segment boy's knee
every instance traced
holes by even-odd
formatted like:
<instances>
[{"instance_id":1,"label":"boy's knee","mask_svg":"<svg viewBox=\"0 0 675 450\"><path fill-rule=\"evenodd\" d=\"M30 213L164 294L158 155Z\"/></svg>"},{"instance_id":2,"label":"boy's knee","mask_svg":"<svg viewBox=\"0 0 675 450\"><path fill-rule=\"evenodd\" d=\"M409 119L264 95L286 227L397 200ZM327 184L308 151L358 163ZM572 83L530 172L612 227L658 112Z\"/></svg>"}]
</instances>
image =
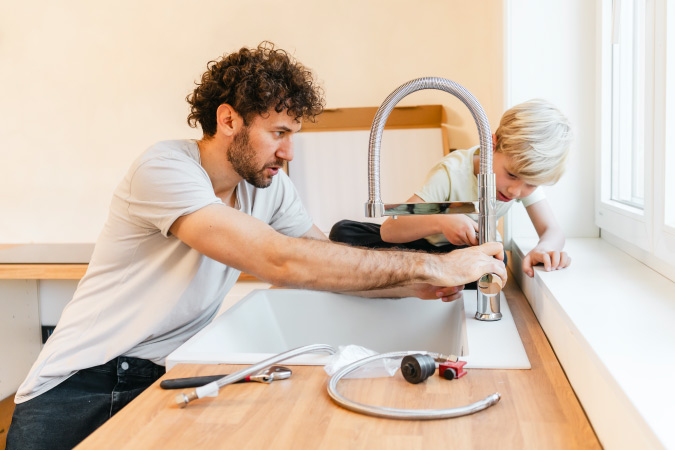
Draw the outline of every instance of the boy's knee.
<instances>
[{"instance_id":1,"label":"boy's knee","mask_svg":"<svg viewBox=\"0 0 675 450\"><path fill-rule=\"evenodd\" d=\"M349 220L341 220L333 225L328 236L331 241L346 243L350 243L352 237L354 233L354 222Z\"/></svg>"}]
</instances>

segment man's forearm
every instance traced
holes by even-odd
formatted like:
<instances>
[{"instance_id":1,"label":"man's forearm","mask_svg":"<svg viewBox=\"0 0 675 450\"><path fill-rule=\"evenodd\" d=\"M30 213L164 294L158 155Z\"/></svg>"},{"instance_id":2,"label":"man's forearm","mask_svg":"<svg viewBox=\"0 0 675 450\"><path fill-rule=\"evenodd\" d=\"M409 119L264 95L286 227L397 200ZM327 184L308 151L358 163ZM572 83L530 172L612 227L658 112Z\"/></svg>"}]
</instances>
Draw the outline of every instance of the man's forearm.
<instances>
[{"instance_id":1,"label":"man's forearm","mask_svg":"<svg viewBox=\"0 0 675 450\"><path fill-rule=\"evenodd\" d=\"M483 273L494 272L504 279L507 275L502 262L495 260L492 255L501 255L502 247L497 243L460 250L444 255L433 255L420 252L371 250L325 241L320 233L311 233L305 237L317 237L322 240L290 237L283 235L257 219L222 205L211 205L176 220L170 230L172 234L197 251L224 264L252 274L275 285L334 291L358 291L389 288L415 283L426 283L437 286L456 286L478 279Z\"/></svg>"},{"instance_id":2,"label":"man's forearm","mask_svg":"<svg viewBox=\"0 0 675 450\"><path fill-rule=\"evenodd\" d=\"M258 275L277 285L335 291L361 291L391 288L413 283L425 283L431 281L433 266L430 262L430 255L424 253L380 250L368 250L328 241L282 237L287 243L283 246L283 251L272 252Z\"/></svg>"}]
</instances>

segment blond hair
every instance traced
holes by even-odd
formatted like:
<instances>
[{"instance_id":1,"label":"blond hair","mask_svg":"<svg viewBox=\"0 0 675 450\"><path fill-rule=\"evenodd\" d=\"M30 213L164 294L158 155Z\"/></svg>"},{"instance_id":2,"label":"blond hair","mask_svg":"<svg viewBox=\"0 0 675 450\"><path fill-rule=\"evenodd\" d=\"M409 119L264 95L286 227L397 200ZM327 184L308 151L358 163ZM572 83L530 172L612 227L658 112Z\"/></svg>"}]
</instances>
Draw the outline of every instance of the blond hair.
<instances>
[{"instance_id":1,"label":"blond hair","mask_svg":"<svg viewBox=\"0 0 675 450\"><path fill-rule=\"evenodd\" d=\"M526 182L536 185L556 184L564 172L565 164L573 137L572 131L568 120L559 110L547 101L539 99L533 99L515 106L506 111L503 115L496 133L496 151L510 157L511 165L510 170Z\"/></svg>"}]
</instances>

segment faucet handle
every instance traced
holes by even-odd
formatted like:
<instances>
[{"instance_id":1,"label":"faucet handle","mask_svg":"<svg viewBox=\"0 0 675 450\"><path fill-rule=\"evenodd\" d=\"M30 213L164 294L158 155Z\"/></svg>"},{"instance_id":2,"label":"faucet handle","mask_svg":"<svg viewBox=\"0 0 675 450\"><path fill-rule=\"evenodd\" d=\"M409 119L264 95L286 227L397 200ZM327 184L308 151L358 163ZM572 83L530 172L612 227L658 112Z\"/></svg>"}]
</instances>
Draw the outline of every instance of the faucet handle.
<instances>
[{"instance_id":1,"label":"faucet handle","mask_svg":"<svg viewBox=\"0 0 675 450\"><path fill-rule=\"evenodd\" d=\"M493 296L499 293L502 289L502 279L497 275L493 273L485 273L478 281L478 287L480 291L484 294L488 296Z\"/></svg>"}]
</instances>

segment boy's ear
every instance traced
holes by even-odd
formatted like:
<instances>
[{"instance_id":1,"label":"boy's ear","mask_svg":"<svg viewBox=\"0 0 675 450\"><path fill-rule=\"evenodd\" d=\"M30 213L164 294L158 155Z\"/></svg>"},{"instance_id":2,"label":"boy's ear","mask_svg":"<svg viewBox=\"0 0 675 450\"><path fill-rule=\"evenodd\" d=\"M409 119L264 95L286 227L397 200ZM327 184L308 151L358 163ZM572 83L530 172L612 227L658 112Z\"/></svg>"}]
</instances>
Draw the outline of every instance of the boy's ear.
<instances>
[{"instance_id":1,"label":"boy's ear","mask_svg":"<svg viewBox=\"0 0 675 450\"><path fill-rule=\"evenodd\" d=\"M496 136L493 132L492 136L493 152L496 151L496 144L497 146L496 140Z\"/></svg>"},{"instance_id":2,"label":"boy's ear","mask_svg":"<svg viewBox=\"0 0 675 450\"><path fill-rule=\"evenodd\" d=\"M232 106L226 103L222 103L217 110L217 130L230 137L235 135L238 130L243 126L243 118L236 112Z\"/></svg>"}]
</instances>

